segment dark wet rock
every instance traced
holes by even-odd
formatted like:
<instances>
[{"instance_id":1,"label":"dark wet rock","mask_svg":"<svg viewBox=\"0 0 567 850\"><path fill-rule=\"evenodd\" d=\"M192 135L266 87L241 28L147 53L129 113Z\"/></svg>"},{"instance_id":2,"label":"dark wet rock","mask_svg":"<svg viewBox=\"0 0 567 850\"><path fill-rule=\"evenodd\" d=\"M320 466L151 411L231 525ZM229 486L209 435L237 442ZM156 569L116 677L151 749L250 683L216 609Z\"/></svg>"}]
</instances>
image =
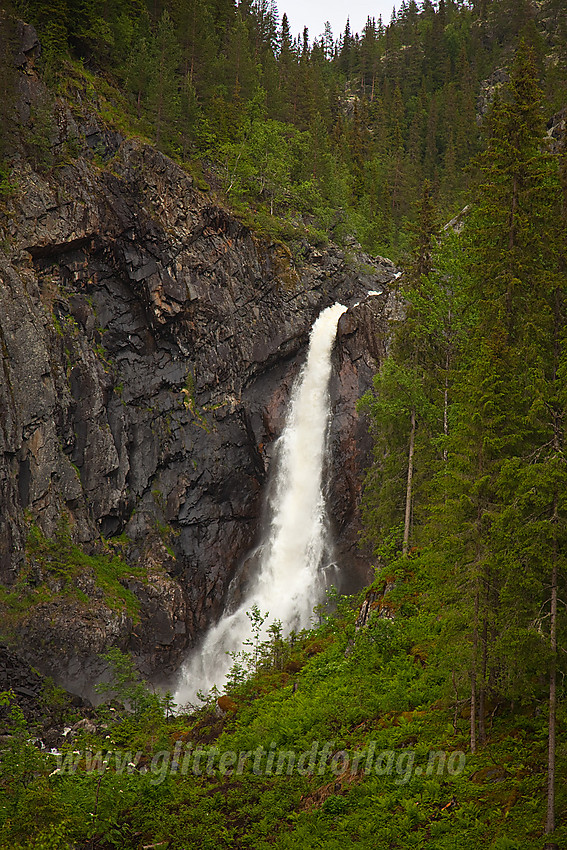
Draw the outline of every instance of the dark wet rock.
<instances>
[{"instance_id":1,"label":"dark wet rock","mask_svg":"<svg viewBox=\"0 0 567 850\"><path fill-rule=\"evenodd\" d=\"M505 782L510 776L510 775L504 767L500 765L493 765L476 771L471 777L471 781L477 784Z\"/></svg>"},{"instance_id":2,"label":"dark wet rock","mask_svg":"<svg viewBox=\"0 0 567 850\"><path fill-rule=\"evenodd\" d=\"M359 546L361 523L360 505L365 472L371 460L372 443L366 417L357 412L357 401L372 384L372 379L387 353L388 325L388 294L385 290L382 294L367 297L342 316L339 322L331 388L333 411L330 432L331 462L332 468L329 504L331 527L336 544L335 559L342 568L342 580L345 590L353 592L372 579L370 564L371 552ZM378 292L384 287L380 286L374 290Z\"/></svg>"},{"instance_id":3,"label":"dark wet rock","mask_svg":"<svg viewBox=\"0 0 567 850\"><path fill-rule=\"evenodd\" d=\"M16 31L16 36L18 43L18 49L15 56L14 63L18 69L24 69L29 65L33 67L33 63L38 59L41 53L41 48L38 36L34 27L22 21L18 21Z\"/></svg>"},{"instance_id":4,"label":"dark wet rock","mask_svg":"<svg viewBox=\"0 0 567 850\"><path fill-rule=\"evenodd\" d=\"M0 643L0 692L12 691L13 701L21 707L26 717L34 716L39 710L44 679L14 652L4 645ZM0 709L0 718L5 721L8 713L6 707Z\"/></svg>"},{"instance_id":5,"label":"dark wet rock","mask_svg":"<svg viewBox=\"0 0 567 850\"><path fill-rule=\"evenodd\" d=\"M4 743L8 742L8 737L13 725L12 711L16 706L21 709L30 731L38 736L37 745L51 748L62 742L62 730L61 726L62 714L68 711L78 711L88 713L91 708L89 703L79 697L60 693L55 700L51 699L53 685L42 676L29 664L22 659L20 652L14 651L4 644L0 644L0 692L9 693L7 704L0 707L0 732L5 738ZM8 731L8 736L3 734Z\"/></svg>"}]
</instances>

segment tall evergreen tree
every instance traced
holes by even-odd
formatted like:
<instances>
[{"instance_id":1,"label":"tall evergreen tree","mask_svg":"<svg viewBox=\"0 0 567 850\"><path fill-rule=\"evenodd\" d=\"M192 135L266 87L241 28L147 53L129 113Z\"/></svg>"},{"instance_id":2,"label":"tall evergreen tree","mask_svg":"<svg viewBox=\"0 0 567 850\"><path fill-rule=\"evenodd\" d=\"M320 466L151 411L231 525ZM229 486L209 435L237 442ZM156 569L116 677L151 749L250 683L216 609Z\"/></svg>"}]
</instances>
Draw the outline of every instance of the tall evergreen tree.
<instances>
[{"instance_id":1,"label":"tall evergreen tree","mask_svg":"<svg viewBox=\"0 0 567 850\"><path fill-rule=\"evenodd\" d=\"M14 59L16 55L16 20L12 9L9 7L0 11L0 198L9 191L10 186L8 161L13 151L15 140L15 122L16 84L17 80Z\"/></svg>"},{"instance_id":2,"label":"tall evergreen tree","mask_svg":"<svg viewBox=\"0 0 567 850\"><path fill-rule=\"evenodd\" d=\"M534 628L538 611L550 605L550 802L553 788L554 715L557 618L556 591L563 564L560 555L564 542L564 509L559 494L564 491L563 430L564 409L560 389L564 319L563 304L564 277L560 272L560 237L558 230L560 195L557 165L544 150L541 97L533 55L521 44L516 57L509 88L494 109L487 151L481 160L482 179L474 211L467 222L464 236L466 293L472 322L467 344L462 348L456 383L457 399L455 428L449 442L449 477L454 483L448 499L446 485L440 495L445 526L451 532L461 565L454 589L462 592L465 574L474 603L468 617L471 624L471 749L484 731L483 705L486 687L511 695L526 691L530 657L541 636ZM545 590L551 586L551 603Z\"/></svg>"},{"instance_id":3,"label":"tall evergreen tree","mask_svg":"<svg viewBox=\"0 0 567 850\"><path fill-rule=\"evenodd\" d=\"M150 58L151 67L150 86L150 102L155 115L155 123L156 141L159 146L164 136L172 142L180 112L180 78L178 73L181 56L173 22L166 9L160 18L153 43Z\"/></svg>"}]
</instances>

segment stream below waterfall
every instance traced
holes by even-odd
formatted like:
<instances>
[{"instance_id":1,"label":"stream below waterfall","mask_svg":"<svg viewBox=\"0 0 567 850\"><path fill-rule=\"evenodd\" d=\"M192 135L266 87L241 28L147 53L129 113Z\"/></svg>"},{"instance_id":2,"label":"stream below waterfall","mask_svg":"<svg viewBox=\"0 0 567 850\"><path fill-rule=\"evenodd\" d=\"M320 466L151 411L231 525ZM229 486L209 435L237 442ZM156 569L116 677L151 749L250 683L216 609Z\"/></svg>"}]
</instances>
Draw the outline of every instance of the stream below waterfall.
<instances>
[{"instance_id":1,"label":"stream below waterfall","mask_svg":"<svg viewBox=\"0 0 567 850\"><path fill-rule=\"evenodd\" d=\"M251 620L247 613L255 605L263 616L268 615L264 624L264 638L268 625L280 620L284 634L310 626L314 606L322 599L325 589L331 581L328 573L334 569L325 505L325 460L330 413L329 384L331 373L331 358L339 317L348 309L339 303L322 311L311 330L307 359L293 387L285 427L277 443L269 482L266 530L256 553L259 567L238 607L225 613L208 632L186 661L175 698L178 705L196 701L198 692L207 692L215 685L222 690L233 661L230 653L239 652L245 642L252 638Z\"/></svg>"}]
</instances>

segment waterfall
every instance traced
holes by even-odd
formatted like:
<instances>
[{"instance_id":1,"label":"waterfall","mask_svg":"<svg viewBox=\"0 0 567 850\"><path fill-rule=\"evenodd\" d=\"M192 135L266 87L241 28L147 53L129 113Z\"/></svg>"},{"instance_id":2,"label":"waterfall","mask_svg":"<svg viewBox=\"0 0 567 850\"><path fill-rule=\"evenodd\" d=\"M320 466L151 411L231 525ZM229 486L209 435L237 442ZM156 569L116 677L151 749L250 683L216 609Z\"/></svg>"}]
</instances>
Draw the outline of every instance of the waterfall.
<instances>
[{"instance_id":1,"label":"waterfall","mask_svg":"<svg viewBox=\"0 0 567 850\"><path fill-rule=\"evenodd\" d=\"M227 653L240 650L244 641L251 637L252 631L247 612L255 603L263 616L268 611L266 625L281 620L284 632L309 626L314 605L320 601L325 585L322 569L324 556L328 548L323 476L330 408L328 389L331 372L331 357L338 321L346 307L336 304L322 311L311 331L307 359L293 388L285 428L277 443L269 507L270 518L264 540L259 548L260 564L257 575L238 608L231 613L226 612L208 632L202 644L193 651L184 667L182 680L175 697L179 705L194 700L198 691L207 692L215 683L221 690L233 661Z\"/></svg>"}]
</instances>

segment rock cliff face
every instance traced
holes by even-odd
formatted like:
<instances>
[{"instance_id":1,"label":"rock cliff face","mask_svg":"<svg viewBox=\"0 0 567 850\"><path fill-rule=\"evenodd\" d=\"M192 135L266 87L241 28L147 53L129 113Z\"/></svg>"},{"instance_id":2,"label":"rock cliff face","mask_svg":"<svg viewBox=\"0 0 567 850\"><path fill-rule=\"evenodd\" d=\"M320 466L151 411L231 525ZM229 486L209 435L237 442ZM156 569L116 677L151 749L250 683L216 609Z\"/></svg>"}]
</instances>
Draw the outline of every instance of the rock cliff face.
<instances>
[{"instance_id":1,"label":"rock cliff face","mask_svg":"<svg viewBox=\"0 0 567 850\"><path fill-rule=\"evenodd\" d=\"M359 527L358 504L367 443L365 424L356 416L355 401L368 385L384 350L387 295L366 296L369 290L381 291L396 272L390 263L353 251L349 259L337 247L319 251L306 245L299 265L285 247L252 233L210 197L196 190L189 175L150 145L121 138L88 113L79 119L64 102L57 102L55 147L73 142L79 153L41 174L22 156L16 174L18 189L0 218L0 334L3 368L0 378L0 582L13 593L46 580L57 594L34 605L19 622L21 653L71 688L86 688L99 669L97 654L112 644L133 651L146 675L171 675L187 647L221 612L228 584L256 535L273 442L282 429L290 388L301 364L310 327L320 311L334 302L361 303L342 316L336 353L333 395L331 514L337 539L337 557L353 584L368 570L368 559L355 548ZM60 529L63 516L74 544L93 557L116 552L137 569L119 579L138 602L138 615L111 606L88 571L75 582L83 596L64 599L52 573L26 556L26 540L33 525L49 539ZM23 53L20 117L24 125L41 90L28 55L35 48L28 31L29 53Z\"/></svg>"},{"instance_id":2,"label":"rock cliff face","mask_svg":"<svg viewBox=\"0 0 567 850\"><path fill-rule=\"evenodd\" d=\"M343 589L347 592L357 590L373 578L373 571L369 569L371 552L361 547L359 538L361 530L360 505L365 471L371 463L372 442L366 418L357 414L356 407L357 401L372 384L372 378L387 353L388 327L396 307L396 300L379 286L376 291L382 294L369 296L348 310L340 319L334 356L334 369L331 384L334 413L330 430L330 458L331 468L329 497L328 501L333 537L336 542L336 559L342 570Z\"/></svg>"}]
</instances>

